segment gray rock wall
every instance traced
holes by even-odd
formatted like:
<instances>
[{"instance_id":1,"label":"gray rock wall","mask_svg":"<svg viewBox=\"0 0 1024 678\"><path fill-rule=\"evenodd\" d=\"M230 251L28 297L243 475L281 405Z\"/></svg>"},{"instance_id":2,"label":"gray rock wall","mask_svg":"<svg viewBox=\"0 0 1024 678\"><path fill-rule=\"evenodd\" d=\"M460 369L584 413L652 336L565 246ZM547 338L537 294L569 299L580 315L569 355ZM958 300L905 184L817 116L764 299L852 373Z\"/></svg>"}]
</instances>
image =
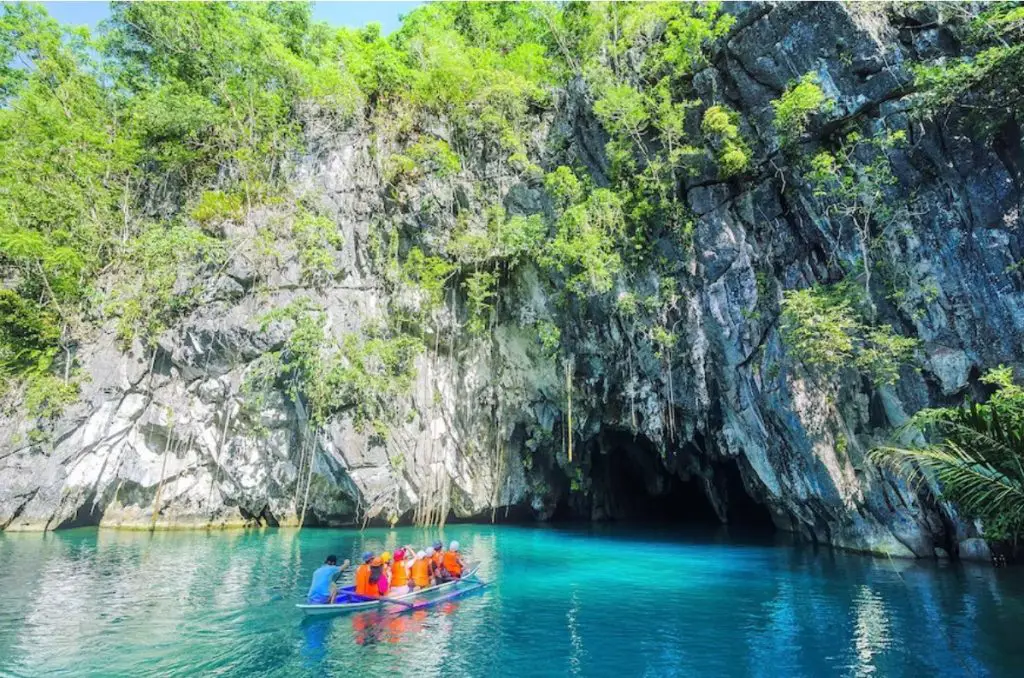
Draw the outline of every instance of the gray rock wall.
<instances>
[{"instance_id":1,"label":"gray rock wall","mask_svg":"<svg viewBox=\"0 0 1024 678\"><path fill-rule=\"evenodd\" d=\"M724 103L741 113L742 131L755 154L751 170L738 179L721 180L710 170L681 187L696 218L692 250L666 240L655 245L670 264L680 292L667 311L681 339L669 358L656 355L645 335L644 319L627 322L613 311L617 293L651 294L659 285L656 271L640 268L606 299L558 308L546 292L544 273L527 266L508 280L498 321L486 340L453 339L451 328L463 312L449 306L426 353L420 357L412 393L395 404L396 422L386 436L358 429L343 415L315 434L284 392L268 393L258 414L246 413L242 385L253 360L284 342L288 327L259 324L261 313L307 295L325 307L332 333L353 331L399 302L370 260L371 231L383 215L405 232L450 233L457 210L479 217L487 201L501 201L510 213L540 212L547 204L538 183L483 180L502 171L481 153L454 180L423 180L396 206L382 186L380 154L368 128L337 134L311 131L313 152L295 165L295 195L314 195L346 237L335 255L340 274L324 287L305 284L285 233L277 237L283 260L269 263L252 243L275 219L271 209L224 228L234 254L228 267L209 279L203 305L162 336L155 349L120 347L108 328L83 345L77 358L87 376L81 399L60 422L49 443L31 442L32 421L0 421L0 528L32 531L86 523L142 528L285 524L346 524L439 516L490 518L518 506L543 519L561 513L598 519L616 516L616 486L595 471L612 455L626 455L652 495L684 482L727 520L737 492L723 469L739 474L744 492L765 507L776 525L821 543L900 556L932 556L937 547L979 555L978 526L965 524L926 487L913 491L865 461L865 452L921 406L954 401L968 392L982 369L1001 363L1021 365L1024 313L1021 275L1008 267L1021 259L1019 141L974 142L958 127L912 117L907 110L910 59L955 49L955 35L931 19L826 3L732 5L739 21L695 83L706 104ZM852 370L830 381L811 380L788 356L778 333L781 290L833 280L837 235L778 143L771 104L791 81L812 71L836 103L800 150L810 154L845 120L906 132L910 143L895 156L900 190L913 197L913 220L884 244L910 277L903 303L880 303L880 317L923 342L918 367L908 366L895 387L874 388ZM545 149L548 134L568 139L568 153L602 181L604 134L589 114L581 83L573 83L553 112L538 118L534 152L546 164L565 162ZM557 318L574 374L574 460L567 453L564 364L544 355L533 322Z\"/></svg>"}]
</instances>

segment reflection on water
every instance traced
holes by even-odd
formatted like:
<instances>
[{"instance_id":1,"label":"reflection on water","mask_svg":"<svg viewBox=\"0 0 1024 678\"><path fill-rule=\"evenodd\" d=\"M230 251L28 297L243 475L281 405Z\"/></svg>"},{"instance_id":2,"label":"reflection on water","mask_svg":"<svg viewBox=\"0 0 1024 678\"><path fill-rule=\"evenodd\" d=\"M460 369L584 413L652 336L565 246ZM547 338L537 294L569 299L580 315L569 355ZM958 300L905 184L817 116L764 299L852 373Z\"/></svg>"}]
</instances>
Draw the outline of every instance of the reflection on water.
<instances>
[{"instance_id":1,"label":"reflection on water","mask_svg":"<svg viewBox=\"0 0 1024 678\"><path fill-rule=\"evenodd\" d=\"M889 647L889 625L886 616L884 600L867 585L861 585L854 602L855 629L854 634L854 641L857 660L855 675L860 678L875 674L876 668L872 660L875 655Z\"/></svg>"},{"instance_id":2,"label":"reflection on water","mask_svg":"<svg viewBox=\"0 0 1024 678\"><path fill-rule=\"evenodd\" d=\"M158 534L84 530L46 535L0 535L0 675L230 675L363 675L389 670L426 676L643 676L1021 676L1024 648L1017 635L1024 619L1024 573L1017 570L880 560L765 542L744 542L713 534L595 529L568 530L456 525L441 535L419 530L316 531L271 530L247 532ZM306 591L310 574L329 552L354 561L363 550L391 550L405 543L423 545L438 537L459 539L468 558L481 563L480 577L493 583L480 593L401 614L373 611L327 619L303 619L294 606Z\"/></svg>"}]
</instances>

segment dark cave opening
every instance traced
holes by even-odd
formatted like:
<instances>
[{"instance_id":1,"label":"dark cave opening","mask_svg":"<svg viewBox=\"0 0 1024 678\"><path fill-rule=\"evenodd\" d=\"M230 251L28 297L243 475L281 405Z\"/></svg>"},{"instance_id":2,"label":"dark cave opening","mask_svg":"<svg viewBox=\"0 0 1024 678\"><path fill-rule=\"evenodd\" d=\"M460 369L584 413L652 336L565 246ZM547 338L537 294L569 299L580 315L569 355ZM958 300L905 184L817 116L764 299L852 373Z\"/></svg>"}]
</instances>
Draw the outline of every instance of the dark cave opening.
<instances>
[{"instance_id":1,"label":"dark cave opening","mask_svg":"<svg viewBox=\"0 0 1024 678\"><path fill-rule=\"evenodd\" d=\"M737 460L706 462L704 476L694 473L678 473L669 469L656 448L646 438L619 431L605 431L601 445L595 445L591 452L589 493L572 493L555 514L554 519L583 519L604 521L704 526L726 525L758 531L775 531L769 508L753 497L745 488ZM715 497L725 513L721 517L709 495ZM684 454L701 454L695 446Z\"/></svg>"}]
</instances>

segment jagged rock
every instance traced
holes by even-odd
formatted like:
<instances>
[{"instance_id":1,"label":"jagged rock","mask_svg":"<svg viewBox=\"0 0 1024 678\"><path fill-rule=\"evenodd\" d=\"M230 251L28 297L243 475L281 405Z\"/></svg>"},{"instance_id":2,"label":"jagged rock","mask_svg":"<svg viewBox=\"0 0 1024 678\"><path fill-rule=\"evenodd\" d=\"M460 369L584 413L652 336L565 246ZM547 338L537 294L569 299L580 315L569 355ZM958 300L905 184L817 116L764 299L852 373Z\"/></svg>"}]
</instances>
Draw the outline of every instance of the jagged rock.
<instances>
[{"instance_id":1,"label":"jagged rock","mask_svg":"<svg viewBox=\"0 0 1024 678\"><path fill-rule=\"evenodd\" d=\"M943 394L948 395L959 392L967 386L969 374L973 364L964 350L952 350L940 347L931 352L928 362L930 368L940 383Z\"/></svg>"},{"instance_id":2,"label":"jagged rock","mask_svg":"<svg viewBox=\"0 0 1024 678\"><path fill-rule=\"evenodd\" d=\"M992 556L990 548L984 539L980 538L970 538L959 541L959 557L963 560L983 562L987 562L991 561Z\"/></svg>"},{"instance_id":3,"label":"jagged rock","mask_svg":"<svg viewBox=\"0 0 1024 678\"><path fill-rule=\"evenodd\" d=\"M312 433L304 407L277 389L257 397L245 387L258 359L286 346L291 321L262 322L265 313L307 296L323 308L335 338L357 330L384 314L392 285L375 274L370 253L373 224L388 207L371 129L309 125L311 152L294 167L295 194L315 196L346 237L337 255L338 277L317 288L305 281L295 250L281 235L280 266L265 264L251 244L257 231L272 230L272 208L260 209L224 231L237 247L222 275L211 275L200 306L159 337L156 349L120 346L111 327L80 348L77 358L84 374L81 397L46 443L33 442L23 416L0 418L0 529L48 529L89 522L113 526L197 527L254 524L349 524L451 510L458 518L488 516L497 507L521 506L539 517L616 518L626 511L679 509L684 520L705 508L712 519L743 520L745 512L820 543L897 556L934 557L947 543L959 543L960 558L990 557L976 526L959 519L926 488L911 488L870 464L864 453L920 408L968 389L974 372L997 364L1024 364L1024 284L1012 265L1021 259L1018 176L993 148L946 127L908 118L903 95L911 78L906 56L954 49L944 27L905 34L906 22L931 23L929 9L906 6L902 17L841 3L732 3L737 22L694 82L702 98L736 109L753 155L749 178L724 181L710 164L679 187L695 220L691 250L667 238L653 244L665 267L637 267L626 286L605 297L567 306L562 341L574 358L572 459L570 463L564 364L545 353L536 328L553 313L538 270L524 264L511 282L522 306L513 317L500 316L487 340L452 339L463 318L441 312L409 394L394 403L395 419L385 436L343 413ZM914 191L920 216L908 232L886 244L906 264L908 279L928 282L907 292L915 312L886 304L883 319L922 340L923 374L907 368L896 387L873 388L850 369L828 385L811 380L786 353L776 318L781 290L825 281L832 234L808 187L785 182L771 103L794 79L812 71L838 104L815 125L822 129L856 113L914 137L913 147L892 151L899 180ZM457 178L402 188L411 207L395 218L395 228L422 234L428 246L442 248L455 225L482 219L476 182L508 171L482 153ZM584 83L578 78L558 98L557 111L538 114L535 143L557 138L600 187L608 183L607 136L594 117ZM642 322L628 322L612 307L618 297L655 298L666 270L676 277L676 344L669 355L652 349ZM551 209L538 185L513 183L487 199L516 215ZM443 120L430 123L438 138L452 137ZM414 311L421 300L411 295L393 300Z\"/></svg>"}]
</instances>

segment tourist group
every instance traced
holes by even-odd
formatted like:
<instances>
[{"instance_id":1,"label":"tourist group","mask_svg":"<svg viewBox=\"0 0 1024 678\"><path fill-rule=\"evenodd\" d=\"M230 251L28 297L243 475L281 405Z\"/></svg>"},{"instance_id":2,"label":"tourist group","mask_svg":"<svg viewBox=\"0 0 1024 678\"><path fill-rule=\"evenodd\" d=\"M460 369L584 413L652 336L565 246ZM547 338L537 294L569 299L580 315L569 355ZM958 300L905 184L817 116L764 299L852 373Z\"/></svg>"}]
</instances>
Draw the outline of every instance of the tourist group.
<instances>
[{"instance_id":1,"label":"tourist group","mask_svg":"<svg viewBox=\"0 0 1024 678\"><path fill-rule=\"evenodd\" d=\"M356 568L354 592L356 597L375 598L392 593L399 595L430 587L439 583L460 579L465 568L460 555L458 541L452 541L446 551L441 541L436 541L433 545L417 552L411 545L400 548L393 553L385 551L379 554L368 552L362 553L361 564ZM339 592L338 581L351 564L347 559L339 567L336 556L329 554L324 564L314 571L307 598L308 604L333 604Z\"/></svg>"}]
</instances>

